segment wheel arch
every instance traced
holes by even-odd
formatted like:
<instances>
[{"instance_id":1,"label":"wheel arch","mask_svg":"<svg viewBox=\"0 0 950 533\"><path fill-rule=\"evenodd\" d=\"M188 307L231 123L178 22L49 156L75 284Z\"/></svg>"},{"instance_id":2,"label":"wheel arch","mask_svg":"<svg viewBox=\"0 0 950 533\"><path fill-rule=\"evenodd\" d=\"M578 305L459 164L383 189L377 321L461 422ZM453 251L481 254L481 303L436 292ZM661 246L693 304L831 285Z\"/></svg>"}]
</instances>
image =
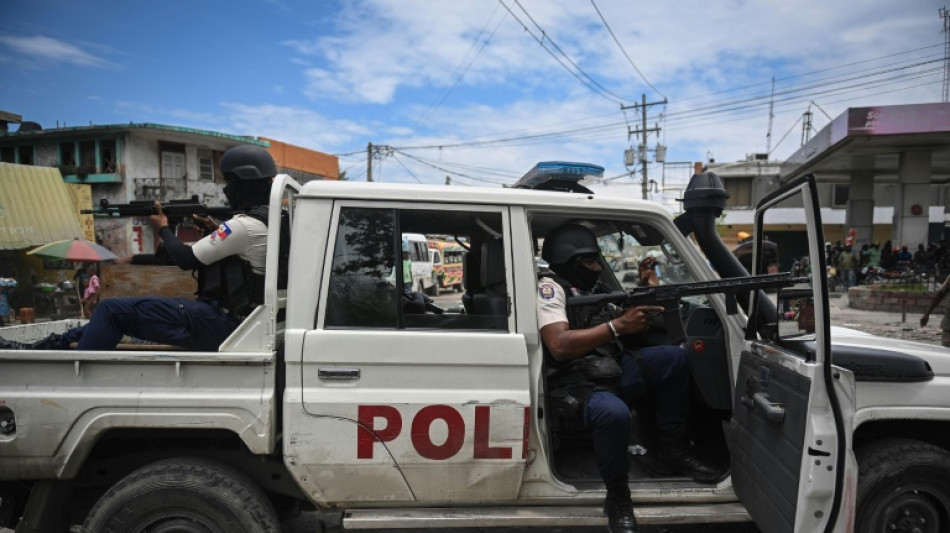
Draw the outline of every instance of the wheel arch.
<instances>
[{"instance_id":1,"label":"wheel arch","mask_svg":"<svg viewBox=\"0 0 950 533\"><path fill-rule=\"evenodd\" d=\"M922 441L935 445L946 450L950 450L950 420L927 420L903 418L891 418L870 420L863 423L854 430L853 439L853 448L857 449L883 439L898 438Z\"/></svg>"}]
</instances>

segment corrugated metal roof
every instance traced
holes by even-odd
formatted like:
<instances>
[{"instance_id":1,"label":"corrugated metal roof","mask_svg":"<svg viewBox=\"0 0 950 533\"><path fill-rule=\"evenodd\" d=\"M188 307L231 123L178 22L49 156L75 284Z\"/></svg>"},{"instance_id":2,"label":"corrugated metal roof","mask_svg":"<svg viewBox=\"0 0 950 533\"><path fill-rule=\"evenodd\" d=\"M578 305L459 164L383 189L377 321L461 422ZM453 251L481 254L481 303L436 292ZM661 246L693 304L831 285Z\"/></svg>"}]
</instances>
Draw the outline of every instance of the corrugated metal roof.
<instances>
[{"instance_id":1,"label":"corrugated metal roof","mask_svg":"<svg viewBox=\"0 0 950 533\"><path fill-rule=\"evenodd\" d=\"M0 139L5 138L23 139L33 137L57 137L66 134L96 134L106 132L138 130L154 130L217 138L266 147L271 146L267 139L229 134L208 130L151 123L130 123L122 124L78 126L36 130L8 132L0 132Z\"/></svg>"},{"instance_id":2,"label":"corrugated metal roof","mask_svg":"<svg viewBox=\"0 0 950 533\"><path fill-rule=\"evenodd\" d=\"M0 163L0 250L23 249L65 239L82 238L82 232L76 211L70 200L66 186L58 169L53 167L42 167Z\"/></svg>"}]
</instances>

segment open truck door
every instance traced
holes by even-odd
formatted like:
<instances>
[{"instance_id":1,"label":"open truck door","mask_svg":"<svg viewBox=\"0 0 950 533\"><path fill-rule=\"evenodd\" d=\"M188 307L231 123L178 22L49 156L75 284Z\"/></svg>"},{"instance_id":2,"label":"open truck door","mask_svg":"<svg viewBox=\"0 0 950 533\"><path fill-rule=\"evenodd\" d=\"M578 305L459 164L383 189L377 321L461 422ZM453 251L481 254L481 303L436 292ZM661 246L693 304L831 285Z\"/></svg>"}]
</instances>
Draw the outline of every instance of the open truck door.
<instances>
[{"instance_id":1,"label":"open truck door","mask_svg":"<svg viewBox=\"0 0 950 533\"><path fill-rule=\"evenodd\" d=\"M764 227L774 209L802 208L806 217L811 269L810 283L776 293L774 300L777 304L771 323L761 309L771 305L762 294L751 298L746 341L741 355L734 394L733 415L729 428L732 463L732 480L737 494L763 533L851 531L856 474L850 441L854 391L853 374L832 366L828 290L822 246L823 236L815 177L811 175L794 181L762 200L756 210L754 241L753 274L763 273Z\"/></svg>"}]
</instances>

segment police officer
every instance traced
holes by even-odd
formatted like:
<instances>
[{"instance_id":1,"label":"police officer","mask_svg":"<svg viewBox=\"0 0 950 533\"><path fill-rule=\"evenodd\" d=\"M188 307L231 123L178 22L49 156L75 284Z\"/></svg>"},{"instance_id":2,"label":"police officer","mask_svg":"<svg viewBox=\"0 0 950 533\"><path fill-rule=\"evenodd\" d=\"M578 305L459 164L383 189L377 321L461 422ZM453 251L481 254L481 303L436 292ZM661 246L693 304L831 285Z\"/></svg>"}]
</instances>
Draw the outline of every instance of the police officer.
<instances>
[{"instance_id":1,"label":"police officer","mask_svg":"<svg viewBox=\"0 0 950 533\"><path fill-rule=\"evenodd\" d=\"M79 350L106 350L115 348L124 335L155 342L180 346L195 350L216 350L253 308L262 302L267 233L267 209L273 177L277 174L275 162L267 151L257 146L243 145L228 149L221 158L221 169L226 182L224 193L231 207L238 213L191 247L182 243L170 228L166 217L157 203L158 214L150 216L150 223L158 231L170 260L184 270L198 269L198 297L194 300L162 297L110 298L101 301L87 325L69 330L61 336L52 336L31 346L0 340L0 348L62 349L77 341Z\"/></svg>"},{"instance_id":2,"label":"police officer","mask_svg":"<svg viewBox=\"0 0 950 533\"><path fill-rule=\"evenodd\" d=\"M607 489L605 512L608 518L608 530L614 533L629 533L637 530L628 483L627 447L632 421L629 405L650 393L655 404L656 425L661 433L660 448L654 453L659 475L683 474L701 482L714 482L722 475L698 459L687 446L685 433L689 393L689 377L686 350L677 346L656 346L633 350L624 349L616 340L621 336L638 334L649 329L652 315L663 311L659 306L640 306L627 309L619 316L590 327L571 323L566 312L567 300L572 297L602 291L598 282L601 272L600 248L592 231L578 224L566 224L556 228L545 237L541 255L550 265L555 275L540 278L538 288L538 318L546 363L553 373L548 379L548 388L556 396L561 394L578 406L578 413L586 427L592 431L597 467ZM651 268L641 269L641 280L648 283L657 283Z\"/></svg>"}]
</instances>

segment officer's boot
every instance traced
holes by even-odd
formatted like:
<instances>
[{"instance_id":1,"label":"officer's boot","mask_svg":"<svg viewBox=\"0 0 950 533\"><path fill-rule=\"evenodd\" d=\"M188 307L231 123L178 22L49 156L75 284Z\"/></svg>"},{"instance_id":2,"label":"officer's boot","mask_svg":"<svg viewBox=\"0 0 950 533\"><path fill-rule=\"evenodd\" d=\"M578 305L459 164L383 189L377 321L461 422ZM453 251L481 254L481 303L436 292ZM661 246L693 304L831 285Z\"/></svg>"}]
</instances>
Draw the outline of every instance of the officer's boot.
<instances>
[{"instance_id":1,"label":"officer's boot","mask_svg":"<svg viewBox=\"0 0 950 533\"><path fill-rule=\"evenodd\" d=\"M2 339L4 338L0 337L0 350L28 350L32 349L32 343L25 343L17 341Z\"/></svg>"},{"instance_id":2,"label":"officer's boot","mask_svg":"<svg viewBox=\"0 0 950 533\"><path fill-rule=\"evenodd\" d=\"M34 342L29 349L36 350L52 350L67 349L62 340L63 336L59 334L51 334L41 340Z\"/></svg>"},{"instance_id":3,"label":"officer's boot","mask_svg":"<svg viewBox=\"0 0 950 533\"><path fill-rule=\"evenodd\" d=\"M38 341L27 343L0 338L0 349L5 350L46 350L63 349L61 341L63 335L51 334L46 337Z\"/></svg>"},{"instance_id":4,"label":"officer's boot","mask_svg":"<svg viewBox=\"0 0 950 533\"><path fill-rule=\"evenodd\" d=\"M690 447L686 438L682 433L674 433L661 436L659 447L655 450L654 463L651 473L661 476L680 475L687 476L700 483L714 483L720 480L724 473L700 459Z\"/></svg>"},{"instance_id":5,"label":"officer's boot","mask_svg":"<svg viewBox=\"0 0 950 533\"><path fill-rule=\"evenodd\" d=\"M608 519L608 533L637 533L638 530L633 508L629 487L625 478L624 480L613 482L607 484L607 494L604 508L604 512Z\"/></svg>"}]
</instances>

